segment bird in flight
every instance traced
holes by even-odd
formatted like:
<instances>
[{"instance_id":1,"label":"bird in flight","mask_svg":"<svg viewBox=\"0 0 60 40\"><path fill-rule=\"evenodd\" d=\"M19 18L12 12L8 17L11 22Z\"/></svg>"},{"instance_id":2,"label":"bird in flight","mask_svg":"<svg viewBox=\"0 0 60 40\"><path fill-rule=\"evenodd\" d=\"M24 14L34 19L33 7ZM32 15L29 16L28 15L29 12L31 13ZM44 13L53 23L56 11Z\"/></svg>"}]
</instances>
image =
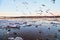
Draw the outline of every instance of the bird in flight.
<instances>
[{"instance_id":1,"label":"bird in flight","mask_svg":"<svg viewBox=\"0 0 60 40\"><path fill-rule=\"evenodd\" d=\"M55 4L55 0L52 0L54 4Z\"/></svg>"},{"instance_id":2,"label":"bird in flight","mask_svg":"<svg viewBox=\"0 0 60 40\"><path fill-rule=\"evenodd\" d=\"M42 6L47 6L43 4L42 4Z\"/></svg>"},{"instance_id":3,"label":"bird in flight","mask_svg":"<svg viewBox=\"0 0 60 40\"><path fill-rule=\"evenodd\" d=\"M12 0L15 2L17 0Z\"/></svg>"}]
</instances>

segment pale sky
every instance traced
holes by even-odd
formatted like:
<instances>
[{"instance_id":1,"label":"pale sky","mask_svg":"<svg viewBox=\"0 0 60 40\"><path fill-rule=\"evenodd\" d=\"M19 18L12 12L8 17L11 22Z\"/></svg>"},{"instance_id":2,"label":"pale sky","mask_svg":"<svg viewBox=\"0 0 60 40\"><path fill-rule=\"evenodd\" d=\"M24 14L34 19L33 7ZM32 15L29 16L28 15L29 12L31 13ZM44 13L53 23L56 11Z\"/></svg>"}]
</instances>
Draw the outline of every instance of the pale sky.
<instances>
[{"instance_id":1,"label":"pale sky","mask_svg":"<svg viewBox=\"0 0 60 40\"><path fill-rule=\"evenodd\" d=\"M53 15L60 15L60 0L57 0L55 1L55 5L52 0L0 0L0 16L26 16L27 15L29 16L29 15L39 15L42 16L42 15L52 15L52 14L50 14L50 12L53 13ZM49 10L49 13L46 13L46 10ZM43 12L39 11L42 10ZM41 13L42 13L42 14ZM40 14L41 14L41 15Z\"/></svg>"}]
</instances>

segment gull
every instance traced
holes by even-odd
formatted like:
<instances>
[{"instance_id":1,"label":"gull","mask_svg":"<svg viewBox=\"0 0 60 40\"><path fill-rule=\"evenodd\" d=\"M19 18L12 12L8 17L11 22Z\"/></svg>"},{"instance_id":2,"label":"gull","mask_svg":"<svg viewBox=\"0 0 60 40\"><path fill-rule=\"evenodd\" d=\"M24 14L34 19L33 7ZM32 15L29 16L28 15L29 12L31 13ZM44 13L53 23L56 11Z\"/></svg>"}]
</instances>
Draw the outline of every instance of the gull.
<instances>
[{"instance_id":1,"label":"gull","mask_svg":"<svg viewBox=\"0 0 60 40\"><path fill-rule=\"evenodd\" d=\"M45 13L49 13L50 9L49 9L45 11L47 12Z\"/></svg>"},{"instance_id":2,"label":"gull","mask_svg":"<svg viewBox=\"0 0 60 40\"><path fill-rule=\"evenodd\" d=\"M55 4L55 0L52 0L54 4Z\"/></svg>"},{"instance_id":3,"label":"gull","mask_svg":"<svg viewBox=\"0 0 60 40\"><path fill-rule=\"evenodd\" d=\"M42 14L43 10L39 10L41 13L38 13L41 15Z\"/></svg>"},{"instance_id":4,"label":"gull","mask_svg":"<svg viewBox=\"0 0 60 40\"><path fill-rule=\"evenodd\" d=\"M42 4L42 6L47 6L43 4Z\"/></svg>"},{"instance_id":5,"label":"gull","mask_svg":"<svg viewBox=\"0 0 60 40\"><path fill-rule=\"evenodd\" d=\"M50 12L51 15L55 15L54 14Z\"/></svg>"},{"instance_id":6,"label":"gull","mask_svg":"<svg viewBox=\"0 0 60 40\"><path fill-rule=\"evenodd\" d=\"M28 6L28 2L21 2L25 5L26 3Z\"/></svg>"},{"instance_id":7,"label":"gull","mask_svg":"<svg viewBox=\"0 0 60 40\"><path fill-rule=\"evenodd\" d=\"M17 0L12 0L15 2Z\"/></svg>"}]
</instances>

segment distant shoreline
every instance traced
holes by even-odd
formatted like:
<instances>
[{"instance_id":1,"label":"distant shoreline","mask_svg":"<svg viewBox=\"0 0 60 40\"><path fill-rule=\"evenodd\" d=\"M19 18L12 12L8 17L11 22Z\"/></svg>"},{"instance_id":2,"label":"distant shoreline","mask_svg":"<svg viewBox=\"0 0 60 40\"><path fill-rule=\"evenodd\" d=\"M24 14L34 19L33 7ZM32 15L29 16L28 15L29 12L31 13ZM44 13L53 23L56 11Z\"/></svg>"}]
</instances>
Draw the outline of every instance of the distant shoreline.
<instances>
[{"instance_id":1,"label":"distant shoreline","mask_svg":"<svg viewBox=\"0 0 60 40\"><path fill-rule=\"evenodd\" d=\"M0 17L0 19L10 19L13 18L11 19L16 18L60 18L60 16L19 16L17 17Z\"/></svg>"}]
</instances>

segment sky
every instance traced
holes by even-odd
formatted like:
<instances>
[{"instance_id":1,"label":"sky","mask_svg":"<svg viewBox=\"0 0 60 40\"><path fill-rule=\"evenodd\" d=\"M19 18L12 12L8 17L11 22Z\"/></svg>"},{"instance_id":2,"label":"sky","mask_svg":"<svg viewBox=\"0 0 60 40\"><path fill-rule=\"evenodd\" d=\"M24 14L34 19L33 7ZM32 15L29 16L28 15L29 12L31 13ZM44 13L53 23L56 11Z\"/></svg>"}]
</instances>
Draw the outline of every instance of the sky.
<instances>
[{"instance_id":1,"label":"sky","mask_svg":"<svg viewBox=\"0 0 60 40\"><path fill-rule=\"evenodd\" d=\"M46 15L50 16L55 15L60 15L60 0L56 0L54 4L52 0L0 0L0 16L48 16ZM47 13L47 11L48 11L48 12Z\"/></svg>"}]
</instances>

